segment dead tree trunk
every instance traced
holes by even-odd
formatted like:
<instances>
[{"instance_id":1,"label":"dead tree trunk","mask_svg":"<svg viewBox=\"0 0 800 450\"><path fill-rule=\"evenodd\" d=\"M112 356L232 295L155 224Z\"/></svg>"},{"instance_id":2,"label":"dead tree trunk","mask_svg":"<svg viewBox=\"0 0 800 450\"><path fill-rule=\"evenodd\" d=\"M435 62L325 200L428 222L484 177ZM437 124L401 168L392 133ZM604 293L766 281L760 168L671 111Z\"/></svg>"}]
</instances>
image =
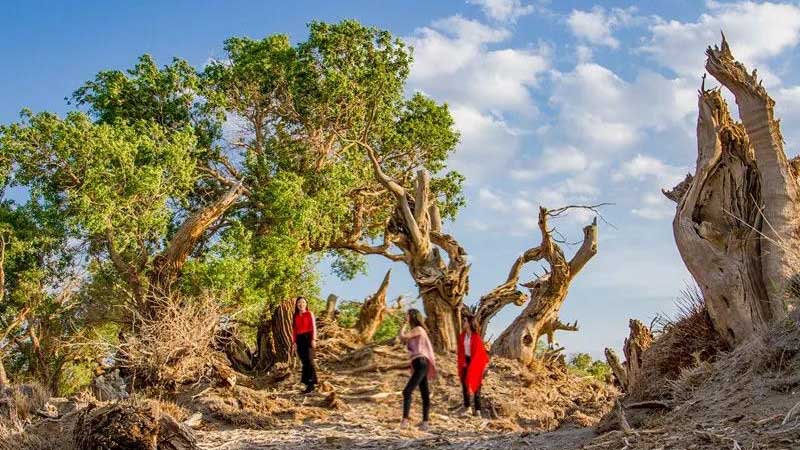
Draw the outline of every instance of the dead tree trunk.
<instances>
[{"instance_id":1,"label":"dead tree trunk","mask_svg":"<svg viewBox=\"0 0 800 450\"><path fill-rule=\"evenodd\" d=\"M442 233L440 215L436 201L430 198L430 178L425 170L418 171L413 197L405 188L384 173L373 149L368 144L358 143L365 148L372 163L376 179L395 197L396 205L394 213L387 225L382 246L372 246L356 239L361 237L357 232L357 238L336 245L341 248L346 248L362 254L380 254L394 261L401 261L405 263L417 285L424 307L431 339L436 351L455 351L463 297L468 293L468 276L469 268L464 250L452 236ZM389 251L393 244L403 252L397 255ZM442 255L442 251L447 254L446 260Z\"/></svg>"},{"instance_id":2,"label":"dead tree trunk","mask_svg":"<svg viewBox=\"0 0 800 450\"><path fill-rule=\"evenodd\" d=\"M270 312L263 315L257 328L255 349L251 351L246 344L233 333L222 336L224 350L232 366L238 371L248 373L264 373L278 363L285 363L290 361L292 357L293 316L295 303L294 299L287 299Z\"/></svg>"},{"instance_id":3,"label":"dead tree trunk","mask_svg":"<svg viewBox=\"0 0 800 450\"><path fill-rule=\"evenodd\" d=\"M800 191L797 170L786 157L778 120L774 119L774 102L753 73L749 75L743 65L735 60L724 37L721 46L707 49L706 70L735 95L742 123L734 122L719 89L701 89L698 102L697 139L698 155L695 174L664 195L678 203L673 228L679 252L701 289L714 327L728 344L736 345L775 320L785 316L791 305L788 287L800 266Z\"/></svg>"},{"instance_id":4,"label":"dead tree trunk","mask_svg":"<svg viewBox=\"0 0 800 450\"><path fill-rule=\"evenodd\" d=\"M363 304L360 310L358 319L355 328L361 342L370 342L380 326L387 310L386 301L386 296L391 274L391 268L387 272L379 288L376 293L368 298Z\"/></svg>"},{"instance_id":5,"label":"dead tree trunk","mask_svg":"<svg viewBox=\"0 0 800 450\"><path fill-rule=\"evenodd\" d=\"M336 308L338 300L338 296L334 294L330 294L327 299L326 304L326 310L325 317L328 321L332 322L336 320Z\"/></svg>"},{"instance_id":6,"label":"dead tree trunk","mask_svg":"<svg viewBox=\"0 0 800 450\"><path fill-rule=\"evenodd\" d=\"M630 332L629 337L625 339L623 350L625 356L626 388L633 386L640 380L642 371L643 357L644 352L651 347L654 338L652 333L648 327L639 320L631 319L629 323Z\"/></svg>"},{"instance_id":7,"label":"dead tree trunk","mask_svg":"<svg viewBox=\"0 0 800 450\"><path fill-rule=\"evenodd\" d=\"M522 312L492 345L492 354L520 360L525 364L530 364L535 358L536 344L541 336L559 329L572 329L572 327L560 326L559 311L565 299L571 282L577 274L597 252L597 227L596 218L592 224L584 228L584 241L572 260L567 261L561 249L553 240L551 234L552 230L548 228L548 218L551 214L546 208L540 208L538 224L542 237L542 243L537 247L529 250L521 257L531 261L546 260L550 267L550 271L533 281L522 285L530 289L530 300ZM497 311L486 305L482 318L490 317ZM512 268L512 275L519 262L519 258ZM492 300L492 306L503 302ZM512 295L503 298L508 299L516 298Z\"/></svg>"},{"instance_id":8,"label":"dead tree trunk","mask_svg":"<svg viewBox=\"0 0 800 450\"><path fill-rule=\"evenodd\" d=\"M614 350L610 348L605 348L605 354L607 363L611 369L613 374L616 378L620 386L623 390L627 390L628 384L627 371L621 363L617 354Z\"/></svg>"}]
</instances>

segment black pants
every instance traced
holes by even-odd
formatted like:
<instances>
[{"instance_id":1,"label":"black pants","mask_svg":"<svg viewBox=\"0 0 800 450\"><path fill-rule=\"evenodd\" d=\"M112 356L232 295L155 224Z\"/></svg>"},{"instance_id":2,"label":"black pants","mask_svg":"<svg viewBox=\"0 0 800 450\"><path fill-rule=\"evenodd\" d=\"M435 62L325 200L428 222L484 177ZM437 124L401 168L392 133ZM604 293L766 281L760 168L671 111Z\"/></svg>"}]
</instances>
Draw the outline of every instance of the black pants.
<instances>
[{"instance_id":1,"label":"black pants","mask_svg":"<svg viewBox=\"0 0 800 450\"><path fill-rule=\"evenodd\" d=\"M468 355L466 358L466 367L462 370L461 377L462 392L464 401L464 407L469 409L470 403L470 397L466 383L467 373L471 359ZM480 385L474 394L474 402L473 406L476 411L481 411L481 406Z\"/></svg>"},{"instance_id":2,"label":"black pants","mask_svg":"<svg viewBox=\"0 0 800 450\"><path fill-rule=\"evenodd\" d=\"M426 357L419 357L412 360L412 367L413 371L411 376L403 391L403 418L408 420L409 416L413 392L418 386L422 397L423 417L423 421L429 421L430 401L430 394L427 376L429 367L429 363Z\"/></svg>"},{"instance_id":3,"label":"black pants","mask_svg":"<svg viewBox=\"0 0 800 450\"><path fill-rule=\"evenodd\" d=\"M317 383L317 377L313 359L314 359L314 350L311 346L312 338L312 333L305 333L297 336L296 340L297 352L302 364L301 382L308 387L314 387Z\"/></svg>"}]
</instances>

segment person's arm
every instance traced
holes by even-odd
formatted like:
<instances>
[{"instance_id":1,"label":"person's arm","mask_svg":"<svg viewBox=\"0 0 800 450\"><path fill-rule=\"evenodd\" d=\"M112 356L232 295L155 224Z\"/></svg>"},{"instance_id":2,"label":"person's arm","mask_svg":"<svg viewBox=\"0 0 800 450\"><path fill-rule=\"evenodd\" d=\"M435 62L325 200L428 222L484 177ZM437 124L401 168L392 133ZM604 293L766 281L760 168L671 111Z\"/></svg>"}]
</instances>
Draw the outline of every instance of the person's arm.
<instances>
[{"instance_id":1,"label":"person's arm","mask_svg":"<svg viewBox=\"0 0 800 450\"><path fill-rule=\"evenodd\" d=\"M296 317L293 315L291 320L292 322L292 342L293 348L295 344L296 346L297 330Z\"/></svg>"},{"instance_id":2,"label":"person's arm","mask_svg":"<svg viewBox=\"0 0 800 450\"><path fill-rule=\"evenodd\" d=\"M403 325L405 326L401 329L400 336L401 340L406 341L418 336L422 334L422 332L423 332L421 327L416 327L406 332L403 330L407 329L407 325Z\"/></svg>"},{"instance_id":3,"label":"person's arm","mask_svg":"<svg viewBox=\"0 0 800 450\"><path fill-rule=\"evenodd\" d=\"M398 331L398 336L397 334L398 339L402 342L406 342L404 337L407 329L408 328L408 324L406 320L405 319Z\"/></svg>"},{"instance_id":4,"label":"person's arm","mask_svg":"<svg viewBox=\"0 0 800 450\"><path fill-rule=\"evenodd\" d=\"M312 332L311 343L311 347L315 349L316 342L316 338L317 330L316 326L315 317L313 313L309 311L309 312L311 319L312 329L311 334Z\"/></svg>"}]
</instances>

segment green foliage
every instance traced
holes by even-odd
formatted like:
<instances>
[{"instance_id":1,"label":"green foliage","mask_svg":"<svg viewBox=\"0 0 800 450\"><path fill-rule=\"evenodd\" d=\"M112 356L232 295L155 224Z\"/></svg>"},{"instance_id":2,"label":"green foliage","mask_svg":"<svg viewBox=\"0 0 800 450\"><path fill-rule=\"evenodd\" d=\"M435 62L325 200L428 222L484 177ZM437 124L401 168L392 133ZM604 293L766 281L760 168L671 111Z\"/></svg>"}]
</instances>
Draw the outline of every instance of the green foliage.
<instances>
[{"instance_id":1,"label":"green foliage","mask_svg":"<svg viewBox=\"0 0 800 450\"><path fill-rule=\"evenodd\" d=\"M606 362L599 360L594 360L588 353L576 353L570 358L568 367L571 372L581 376L591 376L602 382L607 382L611 374L611 369Z\"/></svg>"},{"instance_id":2,"label":"green foliage","mask_svg":"<svg viewBox=\"0 0 800 450\"><path fill-rule=\"evenodd\" d=\"M378 329L373 337L374 342L381 342L396 337L405 319L403 310L393 310L386 313ZM357 301L346 301L339 304L337 308L338 313L337 318L337 323L344 328L353 328L357 322L362 303Z\"/></svg>"},{"instance_id":3,"label":"green foliage","mask_svg":"<svg viewBox=\"0 0 800 450\"><path fill-rule=\"evenodd\" d=\"M405 319L405 312L398 310L386 314L379 328L373 338L377 342L384 341L396 337Z\"/></svg>"},{"instance_id":4,"label":"green foliage","mask_svg":"<svg viewBox=\"0 0 800 450\"><path fill-rule=\"evenodd\" d=\"M103 235L113 230L115 245L120 253L135 249L143 243L155 247L161 242L175 213L170 203L185 201L197 177L192 152L196 142L192 134L185 131L169 132L153 122L95 124L83 113L70 113L64 121L49 113L36 114L24 113L22 122L3 128L0 147L14 155L20 168L16 174L16 181L27 186L44 200L58 205L66 221L90 236Z\"/></svg>"},{"instance_id":5,"label":"green foliage","mask_svg":"<svg viewBox=\"0 0 800 450\"><path fill-rule=\"evenodd\" d=\"M388 174L408 186L415 171L424 167L432 173L431 188L444 218L453 219L464 203L461 174L446 171L446 162L460 139L447 106L417 93L407 99L404 90L412 58L410 48L387 32L347 20L336 24L311 22L307 39L294 45L286 35L272 35L260 40L233 37L225 42L226 57L199 71L180 58L161 68L146 54L128 70L103 70L71 95L77 109L60 118L53 113L23 111L19 122L0 126L0 193L13 184L31 192L27 204L0 203L0 233L10 239L6 263L5 301L0 304L0 323L7 323L26 306L32 308L32 323L38 324L47 361L42 365L33 357L32 342L22 339L8 360L18 375L44 378L62 392L73 392L87 375L94 348L63 345L100 332L108 340L131 318L127 306L138 307L137 299L181 224L235 183L244 184L242 197L199 236L177 278L184 295L212 295L228 314L254 321L282 299L303 294L315 309L320 307L317 266L322 257L331 256L333 272L344 280L366 271L365 259L347 249L352 242L379 238L394 207L394 198L375 180L363 146L373 147ZM375 339L394 336L403 317L388 314ZM79 287L64 298L65 283L80 269Z\"/></svg>"}]
</instances>

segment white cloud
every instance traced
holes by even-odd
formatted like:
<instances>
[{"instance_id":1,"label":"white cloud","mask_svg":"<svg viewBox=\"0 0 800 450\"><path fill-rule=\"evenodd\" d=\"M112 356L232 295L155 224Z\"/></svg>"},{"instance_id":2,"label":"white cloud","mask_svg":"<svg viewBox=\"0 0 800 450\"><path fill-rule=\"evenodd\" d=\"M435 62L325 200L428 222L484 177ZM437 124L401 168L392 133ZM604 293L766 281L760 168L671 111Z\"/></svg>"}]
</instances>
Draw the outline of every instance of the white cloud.
<instances>
[{"instance_id":1,"label":"white cloud","mask_svg":"<svg viewBox=\"0 0 800 450\"><path fill-rule=\"evenodd\" d=\"M683 120L696 109L695 88L681 79L670 80L654 72L642 71L633 82L627 82L606 67L593 63L583 63L577 65L573 71L565 74L556 74L554 91L549 102L558 108L558 121L557 128L563 134L563 138L582 148L590 148L603 153L613 152L628 148L639 142L647 130L664 130Z\"/></svg>"},{"instance_id":2,"label":"white cloud","mask_svg":"<svg viewBox=\"0 0 800 450\"><path fill-rule=\"evenodd\" d=\"M613 35L613 30L618 27L634 23L637 17L634 16L635 8L625 9L615 8L610 11L606 11L603 7L597 6L590 11L573 10L567 19L567 23L573 34L577 37L592 44L607 46L615 49L619 47L619 42Z\"/></svg>"},{"instance_id":3,"label":"white cloud","mask_svg":"<svg viewBox=\"0 0 800 450\"><path fill-rule=\"evenodd\" d=\"M494 192L490 189L486 187L479 189L478 196L479 201L481 205L489 209L502 212L509 211L509 208L505 200L498 194Z\"/></svg>"},{"instance_id":4,"label":"white cloud","mask_svg":"<svg viewBox=\"0 0 800 450\"><path fill-rule=\"evenodd\" d=\"M700 16L696 22L682 22L674 20L660 20L650 27L651 35L650 41L640 49L653 56L660 65L671 69L680 75L697 78L702 74L705 55L704 51L707 46L720 42L720 30L724 30L735 56L751 68L757 67L767 86L777 83L777 77L771 73L766 65L767 60L796 45L800 39L800 6L782 3L758 3L747 1L735 3L709 3L710 12Z\"/></svg>"},{"instance_id":5,"label":"white cloud","mask_svg":"<svg viewBox=\"0 0 800 450\"><path fill-rule=\"evenodd\" d=\"M467 224L468 227L474 230L479 231L487 231L491 228L490 225L483 221L475 219L471 219Z\"/></svg>"},{"instance_id":6,"label":"white cloud","mask_svg":"<svg viewBox=\"0 0 800 450\"><path fill-rule=\"evenodd\" d=\"M451 161L453 167L465 174L470 182L480 179L503 167L515 155L519 145L519 132L507 124L503 117L506 113L522 115L530 120L538 111L531 91L550 67L550 50L548 46L517 48L510 47L489 49L489 45L499 44L511 36L506 28L491 26L459 16L452 16L417 30L407 41L414 49L415 58L409 78L409 90L423 92L438 101L445 101L450 104L456 127L461 133L461 142Z\"/></svg>"},{"instance_id":7,"label":"white cloud","mask_svg":"<svg viewBox=\"0 0 800 450\"><path fill-rule=\"evenodd\" d=\"M664 187L671 187L675 185L683 179L686 173L685 169L667 164L656 158L641 154L637 154L634 158L623 163L620 171L614 175L615 181L622 181L633 178L641 181L649 179L654 179Z\"/></svg>"},{"instance_id":8,"label":"white cloud","mask_svg":"<svg viewBox=\"0 0 800 450\"><path fill-rule=\"evenodd\" d=\"M518 18L534 12L535 8L533 5L524 5L518 0L468 0L468 3L480 6L487 17L494 20L502 22L515 22Z\"/></svg>"},{"instance_id":9,"label":"white cloud","mask_svg":"<svg viewBox=\"0 0 800 450\"><path fill-rule=\"evenodd\" d=\"M633 214L642 218L650 220L662 220L674 217L675 211L675 204L669 201L665 196L654 193L647 193L642 196L641 201L641 206L637 208L631 209Z\"/></svg>"},{"instance_id":10,"label":"white cloud","mask_svg":"<svg viewBox=\"0 0 800 450\"><path fill-rule=\"evenodd\" d=\"M440 100L471 106L483 111L494 110L506 110L534 114L537 110L529 90L537 85L539 77L550 68L550 48L544 45L533 48L511 48L489 49L487 45L500 43L511 36L505 28L493 28L481 23L458 16L454 16L433 23L430 27L422 28L406 39L414 49L414 61L409 79L409 89L422 91Z\"/></svg>"},{"instance_id":11,"label":"white cloud","mask_svg":"<svg viewBox=\"0 0 800 450\"><path fill-rule=\"evenodd\" d=\"M479 181L487 176L504 167L509 160L514 156L519 147L519 139L518 132L510 127L501 119L482 113L474 108L463 106L455 106L450 109L457 127L461 133L461 142L450 162L451 167L465 175L470 182Z\"/></svg>"},{"instance_id":12,"label":"white cloud","mask_svg":"<svg viewBox=\"0 0 800 450\"><path fill-rule=\"evenodd\" d=\"M510 174L511 178L520 181L531 181L548 175L566 173L572 173L586 170L589 166L589 160L585 153L572 146L567 145L558 147L546 147L542 152L537 161L531 164L532 169L521 169L517 168L511 169Z\"/></svg>"}]
</instances>

